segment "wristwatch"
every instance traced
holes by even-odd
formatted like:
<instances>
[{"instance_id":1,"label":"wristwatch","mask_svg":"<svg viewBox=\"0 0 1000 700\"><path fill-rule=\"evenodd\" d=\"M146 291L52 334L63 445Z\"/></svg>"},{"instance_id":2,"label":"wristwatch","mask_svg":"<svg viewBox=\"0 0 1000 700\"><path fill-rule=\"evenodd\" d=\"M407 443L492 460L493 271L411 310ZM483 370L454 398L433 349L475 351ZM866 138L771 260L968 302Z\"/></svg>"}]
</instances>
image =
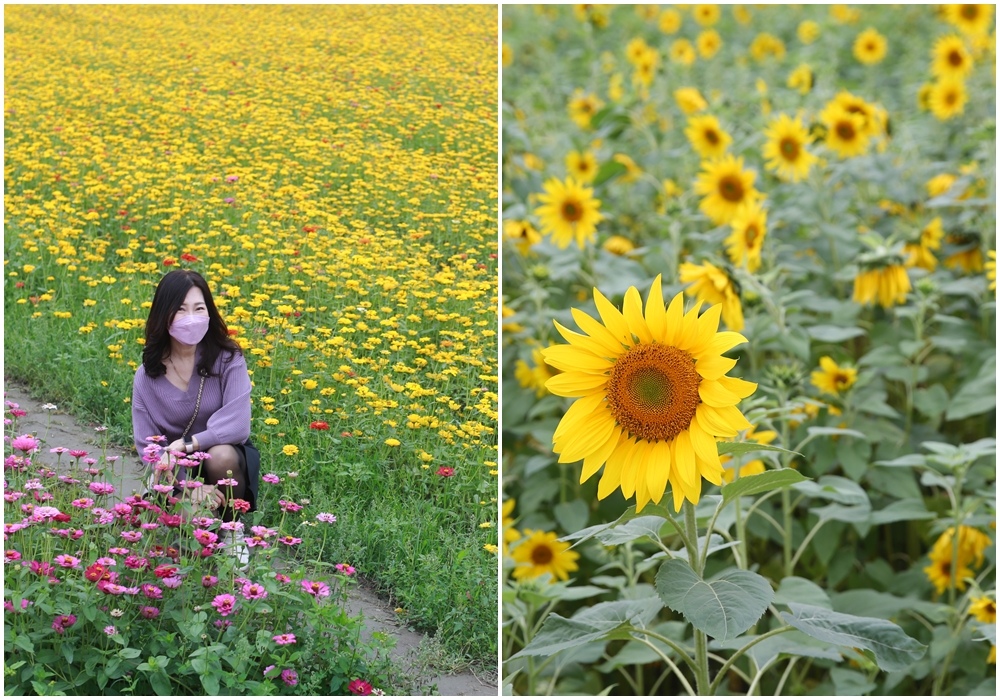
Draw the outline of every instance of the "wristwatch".
<instances>
[{"instance_id":1,"label":"wristwatch","mask_svg":"<svg viewBox=\"0 0 1000 700\"><path fill-rule=\"evenodd\" d=\"M189 454L193 452L194 450L194 446L193 441L192 441L184 443L185 452Z\"/></svg>"}]
</instances>

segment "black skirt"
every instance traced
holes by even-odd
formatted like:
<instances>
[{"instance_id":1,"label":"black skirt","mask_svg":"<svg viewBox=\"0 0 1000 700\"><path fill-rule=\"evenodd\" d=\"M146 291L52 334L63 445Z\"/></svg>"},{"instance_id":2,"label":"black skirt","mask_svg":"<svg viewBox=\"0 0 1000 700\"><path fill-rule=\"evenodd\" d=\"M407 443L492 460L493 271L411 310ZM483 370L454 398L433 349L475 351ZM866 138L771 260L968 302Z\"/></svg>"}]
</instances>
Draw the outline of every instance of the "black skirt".
<instances>
[{"instance_id":1,"label":"black skirt","mask_svg":"<svg viewBox=\"0 0 1000 700\"><path fill-rule=\"evenodd\" d=\"M251 504L250 512L255 511L259 492L260 468L260 452L249 439L245 443L233 445L238 455L240 465L246 475L247 501Z\"/></svg>"}]
</instances>

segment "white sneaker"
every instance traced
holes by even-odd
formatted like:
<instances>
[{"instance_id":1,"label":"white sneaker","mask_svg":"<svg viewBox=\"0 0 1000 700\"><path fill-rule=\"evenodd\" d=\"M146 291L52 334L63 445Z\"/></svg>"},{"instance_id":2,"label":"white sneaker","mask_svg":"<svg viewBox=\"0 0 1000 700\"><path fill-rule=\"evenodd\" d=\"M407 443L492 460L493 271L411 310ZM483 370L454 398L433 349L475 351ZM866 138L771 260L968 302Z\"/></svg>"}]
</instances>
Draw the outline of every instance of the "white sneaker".
<instances>
[{"instance_id":1,"label":"white sneaker","mask_svg":"<svg viewBox=\"0 0 1000 700\"><path fill-rule=\"evenodd\" d=\"M244 542L242 537L233 531L227 530L223 538L226 552L237 560L239 570L244 571L247 569L249 561L249 550Z\"/></svg>"}]
</instances>

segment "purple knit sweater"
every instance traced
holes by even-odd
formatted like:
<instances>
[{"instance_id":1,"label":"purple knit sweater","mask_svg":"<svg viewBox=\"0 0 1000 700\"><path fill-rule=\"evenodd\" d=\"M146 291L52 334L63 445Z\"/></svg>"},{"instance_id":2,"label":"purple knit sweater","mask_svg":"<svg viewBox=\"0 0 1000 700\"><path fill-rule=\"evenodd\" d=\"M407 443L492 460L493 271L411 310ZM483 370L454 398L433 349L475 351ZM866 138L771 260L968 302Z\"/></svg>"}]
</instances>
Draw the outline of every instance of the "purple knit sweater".
<instances>
[{"instance_id":1,"label":"purple knit sweater","mask_svg":"<svg viewBox=\"0 0 1000 700\"><path fill-rule=\"evenodd\" d=\"M196 437L200 450L206 450L218 444L241 444L249 438L251 423L251 410L250 401L251 385L245 360L240 353L230 357L227 350L221 350L213 370L213 376L206 376L199 413L187 437ZM146 438L155 435L167 436L167 444L182 437L182 433L190 420L197 400L200 377L196 371L191 377L187 391L180 390L163 375L151 380L147 375L144 366L140 364L134 378L132 402L133 429L136 448L140 456L147 445ZM202 355L200 345L196 351L195 367Z\"/></svg>"}]
</instances>

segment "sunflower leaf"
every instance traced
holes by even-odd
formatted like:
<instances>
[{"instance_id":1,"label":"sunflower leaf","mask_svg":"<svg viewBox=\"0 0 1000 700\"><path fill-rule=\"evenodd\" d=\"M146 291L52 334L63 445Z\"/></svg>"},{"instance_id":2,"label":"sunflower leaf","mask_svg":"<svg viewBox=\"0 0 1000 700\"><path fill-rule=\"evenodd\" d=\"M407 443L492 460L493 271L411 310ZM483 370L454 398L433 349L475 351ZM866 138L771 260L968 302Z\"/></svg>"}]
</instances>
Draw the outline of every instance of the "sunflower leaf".
<instances>
[{"instance_id":1,"label":"sunflower leaf","mask_svg":"<svg viewBox=\"0 0 1000 700\"><path fill-rule=\"evenodd\" d=\"M663 563L656 577L656 589L666 606L679 613L696 628L717 639L730 639L743 633L759 620L773 599L774 592L767 580L755 573L742 570L730 570L708 581L702 578L683 560L674 559Z\"/></svg>"},{"instance_id":2,"label":"sunflower leaf","mask_svg":"<svg viewBox=\"0 0 1000 700\"><path fill-rule=\"evenodd\" d=\"M751 452L764 451L787 453L802 456L800 453L775 446L749 442L717 442L717 447L720 455L727 454L737 457Z\"/></svg>"},{"instance_id":3,"label":"sunflower leaf","mask_svg":"<svg viewBox=\"0 0 1000 700\"><path fill-rule=\"evenodd\" d=\"M542 628L527 646L511 658L526 656L548 656L592 642L608 638L615 633L647 626L663 607L658 597L639 600L627 600L602 603L580 610L571 620L554 613L548 616Z\"/></svg>"},{"instance_id":4,"label":"sunflower leaf","mask_svg":"<svg viewBox=\"0 0 1000 700\"><path fill-rule=\"evenodd\" d=\"M783 614L785 622L816 639L848 648L860 648L872 652L879 668L885 671L903 671L926 654L927 647L909 636L898 626L886 620L844 614L809 605L789 603L790 614Z\"/></svg>"},{"instance_id":5,"label":"sunflower leaf","mask_svg":"<svg viewBox=\"0 0 1000 700\"><path fill-rule=\"evenodd\" d=\"M738 478L733 482L722 487L722 493L724 502L728 503L741 497L784 488L796 483L807 480L807 478L794 469L776 469L757 474Z\"/></svg>"}]
</instances>

